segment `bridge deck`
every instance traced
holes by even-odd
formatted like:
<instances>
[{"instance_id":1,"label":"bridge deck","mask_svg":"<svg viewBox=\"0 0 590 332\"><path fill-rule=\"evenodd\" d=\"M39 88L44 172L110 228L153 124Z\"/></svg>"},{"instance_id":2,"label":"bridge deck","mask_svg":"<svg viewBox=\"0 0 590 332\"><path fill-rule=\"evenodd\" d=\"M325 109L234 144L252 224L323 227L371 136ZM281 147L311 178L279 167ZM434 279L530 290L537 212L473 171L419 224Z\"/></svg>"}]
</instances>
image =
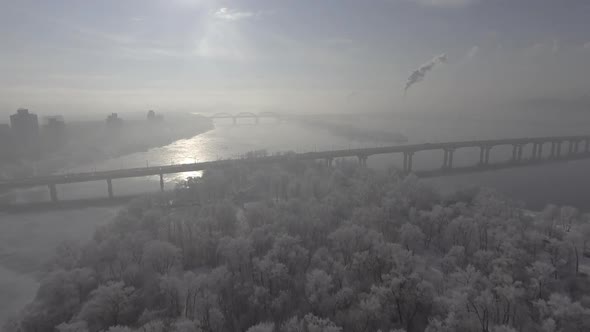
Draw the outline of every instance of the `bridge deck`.
<instances>
[{"instance_id":1,"label":"bridge deck","mask_svg":"<svg viewBox=\"0 0 590 332\"><path fill-rule=\"evenodd\" d=\"M473 147L491 147L503 145L523 145L536 143L540 144L552 142L562 142L566 141L575 142L583 141L590 142L590 136L560 136L558 137L545 137L487 140L462 141L454 142L416 144L369 148L364 148L287 154L254 158L230 159L187 164L111 170L109 171L89 172L33 177L0 182L0 189L9 189L72 183L150 176L207 170L206 169L229 167L237 163L246 164L256 164L273 163L291 160L312 160L351 157L360 156L364 157L381 154L404 153L413 153L421 151L455 149Z\"/></svg>"}]
</instances>

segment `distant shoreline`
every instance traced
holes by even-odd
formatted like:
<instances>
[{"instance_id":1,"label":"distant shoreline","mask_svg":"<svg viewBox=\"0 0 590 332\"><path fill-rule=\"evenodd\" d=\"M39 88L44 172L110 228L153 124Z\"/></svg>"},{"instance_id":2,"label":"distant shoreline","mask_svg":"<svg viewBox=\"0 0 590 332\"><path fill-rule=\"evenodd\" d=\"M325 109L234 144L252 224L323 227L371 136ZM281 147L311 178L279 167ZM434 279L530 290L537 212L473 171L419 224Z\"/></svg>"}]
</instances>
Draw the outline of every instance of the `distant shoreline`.
<instances>
[{"instance_id":1,"label":"distant shoreline","mask_svg":"<svg viewBox=\"0 0 590 332\"><path fill-rule=\"evenodd\" d=\"M131 120L125 123L124 129L119 136L115 137L104 130L103 122L95 121L77 122L69 124L68 130L69 142L64 148L57 152L48 154L37 161L20 161L8 164L0 165L0 179L6 179L51 174L73 168L100 162L111 159L169 145L179 140L191 138L202 134L215 128L213 124L207 117L190 114L177 114L162 122L156 123L149 123L137 120ZM0 202L9 198L0 191Z\"/></svg>"},{"instance_id":2,"label":"distant shoreline","mask_svg":"<svg viewBox=\"0 0 590 332\"><path fill-rule=\"evenodd\" d=\"M316 116L312 117L303 117L295 119L301 124L316 129L324 130L335 136L338 136L361 142L382 143L403 144L408 142L408 138L404 135L398 132L390 132L375 130L367 130L354 125L349 119L343 120L341 116L337 119L332 116Z\"/></svg>"},{"instance_id":3,"label":"distant shoreline","mask_svg":"<svg viewBox=\"0 0 590 332\"><path fill-rule=\"evenodd\" d=\"M114 134L105 129L102 121L89 121L68 123L68 129L69 143L59 151L48 153L36 161L19 161L0 165L0 179L36 175L46 175L70 168L77 167L152 149L165 146L179 140L193 137L204 133L214 128L213 123L206 117L189 114L180 114L158 123L151 123L135 120L127 121L120 133Z\"/></svg>"}]
</instances>

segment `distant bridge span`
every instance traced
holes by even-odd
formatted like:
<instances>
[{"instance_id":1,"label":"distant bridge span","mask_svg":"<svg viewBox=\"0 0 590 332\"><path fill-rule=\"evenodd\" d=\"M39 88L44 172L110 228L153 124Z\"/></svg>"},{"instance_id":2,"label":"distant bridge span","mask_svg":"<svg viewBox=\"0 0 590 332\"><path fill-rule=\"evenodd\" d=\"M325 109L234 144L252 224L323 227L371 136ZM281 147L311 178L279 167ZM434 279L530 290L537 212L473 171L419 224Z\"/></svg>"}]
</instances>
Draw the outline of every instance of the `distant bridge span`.
<instances>
[{"instance_id":1,"label":"distant bridge span","mask_svg":"<svg viewBox=\"0 0 590 332\"><path fill-rule=\"evenodd\" d=\"M257 125L261 118L273 118L279 121L282 120L282 116L279 113L267 111L265 112L256 113L250 112L242 112L234 114L223 112L217 113L208 117L211 119L232 119L234 125L238 123L238 119L253 119Z\"/></svg>"},{"instance_id":2,"label":"distant bridge span","mask_svg":"<svg viewBox=\"0 0 590 332\"><path fill-rule=\"evenodd\" d=\"M339 158L356 157L362 166L366 166L368 157L375 155L400 153L404 155L403 172L425 177L439 176L479 171L495 170L504 168L528 166L547 163L590 158L590 136L561 136L559 137L546 137L467 141L405 145L382 147L350 149L300 153L292 153L269 156L211 161L187 164L136 168L94 172L53 175L18 179L0 182L0 190L5 190L41 186L48 186L52 202L58 202L57 185L63 184L96 181L107 181L108 198L114 199L112 181L116 179L152 176L160 176L160 189L164 191L164 175L169 174L199 171L210 169L230 167L236 165L257 165L286 162L296 160L325 160L327 164L331 166L334 159ZM442 154L442 167L429 171L423 171L413 172L413 157L416 152L440 150ZM479 162L475 165L468 167L453 168L454 151L463 148L480 148ZM505 145L512 146L512 159L508 162L490 163L490 153L493 148ZM527 157L523 156L525 146L531 147ZM542 152L547 147L546 154ZM564 145L567 150L563 151Z\"/></svg>"}]
</instances>

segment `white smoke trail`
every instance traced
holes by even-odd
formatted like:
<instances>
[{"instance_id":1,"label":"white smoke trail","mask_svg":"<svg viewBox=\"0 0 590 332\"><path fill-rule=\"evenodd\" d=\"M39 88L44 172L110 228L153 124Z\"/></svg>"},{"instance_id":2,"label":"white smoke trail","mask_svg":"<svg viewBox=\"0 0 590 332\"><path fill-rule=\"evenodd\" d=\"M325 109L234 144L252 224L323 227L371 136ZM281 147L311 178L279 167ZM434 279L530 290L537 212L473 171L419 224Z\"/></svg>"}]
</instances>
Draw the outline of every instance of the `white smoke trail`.
<instances>
[{"instance_id":1,"label":"white smoke trail","mask_svg":"<svg viewBox=\"0 0 590 332\"><path fill-rule=\"evenodd\" d=\"M441 63L445 63L447 60L447 54L442 54L435 57L431 60L421 66L412 73L407 80L404 92L404 96L406 94L410 87L419 82L423 81L427 73L433 69L437 64Z\"/></svg>"}]
</instances>

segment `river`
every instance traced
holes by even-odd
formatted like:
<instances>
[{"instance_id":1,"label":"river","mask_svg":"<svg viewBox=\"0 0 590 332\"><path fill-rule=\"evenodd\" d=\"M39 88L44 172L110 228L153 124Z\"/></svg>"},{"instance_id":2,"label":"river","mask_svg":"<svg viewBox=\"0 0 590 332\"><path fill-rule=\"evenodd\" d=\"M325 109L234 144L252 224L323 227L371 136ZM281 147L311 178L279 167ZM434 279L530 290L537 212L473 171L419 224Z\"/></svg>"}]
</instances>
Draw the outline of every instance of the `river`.
<instances>
[{"instance_id":1,"label":"river","mask_svg":"<svg viewBox=\"0 0 590 332\"><path fill-rule=\"evenodd\" d=\"M278 122L270 118L256 125L245 120L236 126L220 121L213 130L189 139L177 141L167 146L116 158L91 165L82 166L67 171L86 171L186 163L234 157L249 151L265 149L269 152L286 151L304 151L385 145L393 143L380 141L355 141L290 121ZM37 277L43 265L51 256L55 247L64 240L86 241L91 237L95 228L108 222L116 213L117 207L112 207L11 215L0 215L0 322L32 299L38 286ZM346 116L338 117L335 121L352 124L367 130L390 131L406 135L409 144L415 143L536 136L584 134L590 132L590 125L585 114L556 114L552 116L533 117L520 113L509 117L486 114L477 116L461 115L394 115ZM590 193L590 178L587 174L590 160L565 163L427 180L445 192L462 187L480 185L492 187L526 203L529 208L538 209L549 203L570 204L587 211L590 206L586 199ZM106 182L62 185L58 187L60 199L103 197L107 195ZM113 180L114 195L159 191L159 178L148 178ZM443 157L436 152L415 155L414 164L417 169L439 168ZM372 156L368 162L369 167L380 168L402 164L401 156ZM479 158L479 150L466 149L456 152L455 166L474 164ZM46 188L18 192L18 200L45 200L49 197ZM170 189L181 179L199 174L186 173L166 176L166 188ZM510 147L494 149L491 160L508 159L511 151Z\"/></svg>"}]
</instances>

